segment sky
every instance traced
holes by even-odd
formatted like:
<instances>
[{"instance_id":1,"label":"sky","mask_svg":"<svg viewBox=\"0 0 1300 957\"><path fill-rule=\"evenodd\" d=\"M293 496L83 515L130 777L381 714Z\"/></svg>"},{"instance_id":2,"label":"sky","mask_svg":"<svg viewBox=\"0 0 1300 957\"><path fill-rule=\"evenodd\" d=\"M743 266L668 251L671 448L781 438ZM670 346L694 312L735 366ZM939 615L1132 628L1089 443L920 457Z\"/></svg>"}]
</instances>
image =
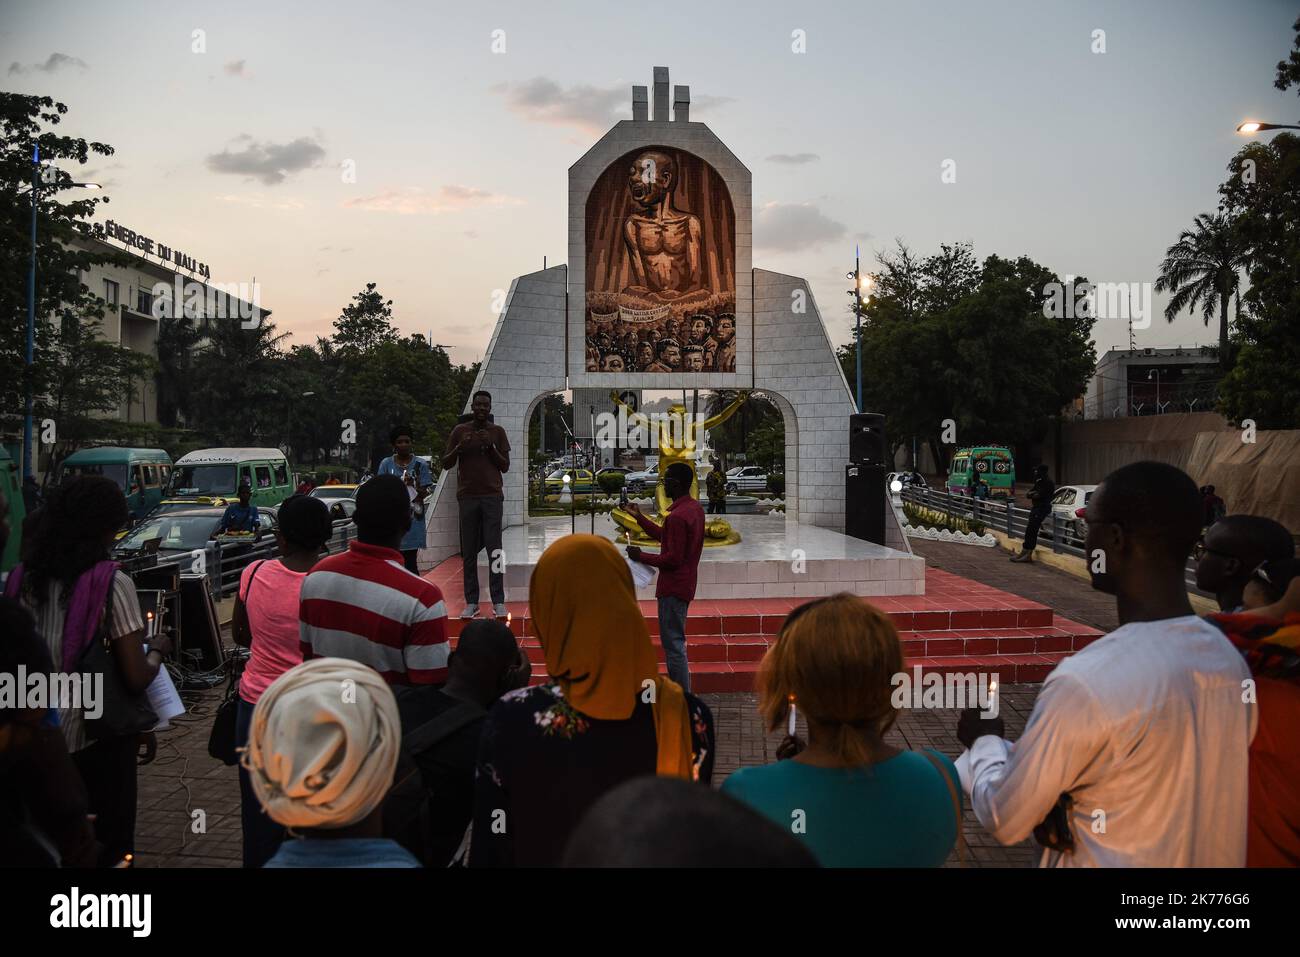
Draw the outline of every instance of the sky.
<instances>
[{"instance_id":1,"label":"sky","mask_svg":"<svg viewBox=\"0 0 1300 957\"><path fill-rule=\"evenodd\" d=\"M944 243L970 241L977 255L1028 256L1059 273L1104 282L1153 282L1165 250L1199 213L1214 210L1229 158L1246 140L1233 129L1245 118L1297 123L1297 97L1272 88L1275 65L1290 49L1300 4L1280 0L1100 2L933 2L553 3L247 2L0 0L0 62L6 90L52 96L70 107L60 131L113 145L116 153L73 172L104 184L112 203L99 213L209 263L214 282L257 281L276 326L302 344L328 333L341 308L370 281L390 299L401 332L430 334L460 363L480 359L496 322L493 305L516 276L567 260L567 170L615 121L631 117L631 85L651 85L653 66L668 66L671 83L690 85L692 119L706 123L753 173L754 266L808 278L832 343L846 342L852 323L845 275L860 244L865 269L898 238L923 256ZM1166 323L1159 293L1150 327L1136 332L1139 347L1218 342L1197 314ZM1125 321L1109 318L1093 331L1099 354L1129 340Z\"/></svg>"}]
</instances>

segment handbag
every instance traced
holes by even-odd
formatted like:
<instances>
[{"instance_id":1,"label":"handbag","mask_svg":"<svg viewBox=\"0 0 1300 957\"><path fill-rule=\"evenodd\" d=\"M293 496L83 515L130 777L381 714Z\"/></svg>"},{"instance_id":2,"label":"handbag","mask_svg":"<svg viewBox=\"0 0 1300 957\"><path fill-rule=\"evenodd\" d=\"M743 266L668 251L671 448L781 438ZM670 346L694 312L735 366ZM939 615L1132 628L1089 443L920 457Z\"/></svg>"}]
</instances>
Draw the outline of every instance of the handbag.
<instances>
[{"instance_id":1,"label":"handbag","mask_svg":"<svg viewBox=\"0 0 1300 957\"><path fill-rule=\"evenodd\" d=\"M208 752L211 757L222 762L225 766L233 766L238 763L237 738L236 730L238 703L238 680L240 676L233 660L227 659L230 666L230 676L221 702L217 707L208 741ZM245 594L244 603L247 608L258 569L267 560L263 559L257 563L250 575L248 587Z\"/></svg>"},{"instance_id":2,"label":"handbag","mask_svg":"<svg viewBox=\"0 0 1300 957\"><path fill-rule=\"evenodd\" d=\"M133 693L124 685L112 654L112 643L109 633L112 616L113 591L110 587L100 623L80 662L79 671L92 676L101 687L101 712L99 718L91 718L82 712L87 736L94 740L136 735L151 730L158 722L158 717L150 705L146 692Z\"/></svg>"},{"instance_id":3,"label":"handbag","mask_svg":"<svg viewBox=\"0 0 1300 957\"><path fill-rule=\"evenodd\" d=\"M964 868L966 844L964 834L962 810L962 801L949 775L935 755L925 749L918 752L928 760L939 774L947 787L954 810L956 821L956 850L958 865Z\"/></svg>"}]
</instances>

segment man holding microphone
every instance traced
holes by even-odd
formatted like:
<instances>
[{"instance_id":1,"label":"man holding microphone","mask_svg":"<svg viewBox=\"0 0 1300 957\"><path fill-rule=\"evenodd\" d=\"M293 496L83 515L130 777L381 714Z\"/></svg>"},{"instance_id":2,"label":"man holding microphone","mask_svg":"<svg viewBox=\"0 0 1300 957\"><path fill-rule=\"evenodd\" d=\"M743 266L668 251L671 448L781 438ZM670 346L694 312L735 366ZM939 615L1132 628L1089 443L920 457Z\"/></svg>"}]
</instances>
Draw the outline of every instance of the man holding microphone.
<instances>
[{"instance_id":1,"label":"man holding microphone","mask_svg":"<svg viewBox=\"0 0 1300 957\"><path fill-rule=\"evenodd\" d=\"M494 617L503 618L507 615L504 593L504 557L501 549L503 508L502 474L508 471L510 447L505 430L490 421L492 398L489 392L481 390L474 393L471 404L472 420L458 425L451 431L442 463L444 470L458 465L457 484L464 591L466 604L460 618L467 619L476 617L479 610L478 553L486 547L489 565L489 581Z\"/></svg>"}]
</instances>

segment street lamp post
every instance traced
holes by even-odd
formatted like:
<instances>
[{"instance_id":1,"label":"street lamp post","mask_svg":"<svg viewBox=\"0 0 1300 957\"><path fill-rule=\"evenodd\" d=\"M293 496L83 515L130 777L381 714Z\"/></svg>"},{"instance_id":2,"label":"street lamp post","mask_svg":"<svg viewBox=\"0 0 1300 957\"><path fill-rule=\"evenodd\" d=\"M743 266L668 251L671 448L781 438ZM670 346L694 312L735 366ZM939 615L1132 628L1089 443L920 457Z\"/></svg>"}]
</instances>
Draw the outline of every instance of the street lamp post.
<instances>
[{"instance_id":1,"label":"street lamp post","mask_svg":"<svg viewBox=\"0 0 1300 957\"><path fill-rule=\"evenodd\" d=\"M37 221L39 205L39 190L41 175L39 143L34 141L32 157L31 253L28 278L28 308L25 350L25 404L23 446L23 481L35 475L32 463L34 387L33 379L35 326L37 247ZM70 186L97 190L101 185L94 183L71 183Z\"/></svg>"},{"instance_id":2,"label":"street lamp post","mask_svg":"<svg viewBox=\"0 0 1300 957\"><path fill-rule=\"evenodd\" d=\"M1259 132L1288 129L1300 130L1300 126L1283 124L1277 124L1253 121L1247 121L1238 125L1236 131L1243 134L1251 134Z\"/></svg>"},{"instance_id":3,"label":"street lamp post","mask_svg":"<svg viewBox=\"0 0 1300 957\"><path fill-rule=\"evenodd\" d=\"M863 410L862 387L862 358L860 332L861 331L862 295L864 289L870 287L871 281L869 276L865 277L861 275L860 266L860 249L855 245L855 270L845 276L854 281L854 287L851 293L855 298L855 348L856 370L856 409L860 414Z\"/></svg>"}]
</instances>

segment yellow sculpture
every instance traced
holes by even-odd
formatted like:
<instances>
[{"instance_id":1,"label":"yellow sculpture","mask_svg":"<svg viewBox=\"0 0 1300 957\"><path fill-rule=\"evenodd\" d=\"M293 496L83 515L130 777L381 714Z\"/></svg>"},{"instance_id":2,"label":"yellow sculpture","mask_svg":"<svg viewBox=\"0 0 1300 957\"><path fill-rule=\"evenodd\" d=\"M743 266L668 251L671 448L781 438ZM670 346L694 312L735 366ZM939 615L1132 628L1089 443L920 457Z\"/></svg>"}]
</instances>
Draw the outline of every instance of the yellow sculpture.
<instances>
[{"instance_id":1,"label":"yellow sculpture","mask_svg":"<svg viewBox=\"0 0 1300 957\"><path fill-rule=\"evenodd\" d=\"M726 421L746 402L750 393L741 391L737 397L716 415L698 422L688 414L684 404L675 403L668 409L669 423L657 426L659 452L658 473L661 479L656 488L656 504L659 517L665 517L671 502L666 493L662 477L671 465L681 463L691 468L692 476L690 495L698 499L699 492L694 463L697 443L703 431L716 427ZM725 520L717 519L706 523L706 545L730 544L740 541L740 537ZM634 543L654 540L646 536L635 518L624 510L616 508L609 514ZM648 429L652 428L649 418L643 413L634 410L620 399L616 392L611 391L610 398L617 405L628 411L628 423Z\"/></svg>"}]
</instances>

